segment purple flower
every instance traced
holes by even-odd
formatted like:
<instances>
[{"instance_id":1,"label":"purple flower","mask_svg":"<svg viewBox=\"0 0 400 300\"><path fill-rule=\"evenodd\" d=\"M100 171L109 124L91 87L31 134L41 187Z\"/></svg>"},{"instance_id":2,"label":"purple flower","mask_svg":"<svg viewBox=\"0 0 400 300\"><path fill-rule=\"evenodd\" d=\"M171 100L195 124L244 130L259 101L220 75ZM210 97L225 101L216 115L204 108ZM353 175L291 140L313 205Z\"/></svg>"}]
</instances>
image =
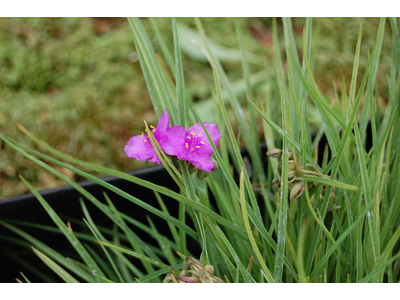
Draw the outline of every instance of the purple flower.
<instances>
[{"instance_id":1,"label":"purple flower","mask_svg":"<svg viewBox=\"0 0 400 300\"><path fill-rule=\"evenodd\" d=\"M190 127L187 132L182 126L172 126L167 132L162 142L161 146L164 152L172 156L177 156L178 159L188 161L198 168L208 172L211 172L214 166L213 162L210 156L212 154L213 150L200 123L197 123ZM217 145L218 141L221 136L216 123L210 124L204 122L205 127L210 135L215 145Z\"/></svg>"},{"instance_id":2,"label":"purple flower","mask_svg":"<svg viewBox=\"0 0 400 300\"><path fill-rule=\"evenodd\" d=\"M153 147L147 134L142 133L141 135L133 136L128 142L124 149L125 152L128 157L132 157L138 160L143 161L150 160L150 162L155 162L158 164L162 164L156 153ZM156 139L162 148L161 145L166 133L169 129L169 125L170 121L169 116L167 110L164 111L159 120L159 122L156 128L150 125L150 127Z\"/></svg>"},{"instance_id":3,"label":"purple flower","mask_svg":"<svg viewBox=\"0 0 400 300\"><path fill-rule=\"evenodd\" d=\"M166 109L161 116L157 127L150 126L155 138L164 152L169 155L174 156L181 160L185 160L190 162L196 167L207 172L211 172L214 166L211 156L213 150L200 123L191 126L187 132L182 126L175 126L169 127L170 119ZM128 142L124 149L128 157L132 157L138 160L144 161L148 160L158 164L162 164L154 149L147 134L142 133L141 135L133 136ZM221 135L216 124L210 124L203 122L212 139L216 146Z\"/></svg>"}]
</instances>

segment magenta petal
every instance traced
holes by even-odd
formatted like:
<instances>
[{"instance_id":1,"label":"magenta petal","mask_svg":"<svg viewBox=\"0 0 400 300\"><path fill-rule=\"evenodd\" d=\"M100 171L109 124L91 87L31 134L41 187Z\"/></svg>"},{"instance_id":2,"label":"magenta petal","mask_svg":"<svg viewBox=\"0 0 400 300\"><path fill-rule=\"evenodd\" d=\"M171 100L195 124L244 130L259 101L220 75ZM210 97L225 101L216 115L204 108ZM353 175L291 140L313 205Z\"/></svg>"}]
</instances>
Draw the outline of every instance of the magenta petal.
<instances>
[{"instance_id":1,"label":"magenta petal","mask_svg":"<svg viewBox=\"0 0 400 300\"><path fill-rule=\"evenodd\" d=\"M206 144L207 149L210 154L213 151L211 146L208 141L207 137L204 131L200 122L192 126L188 129L188 133L193 132L197 135L201 134L202 139ZM219 138L221 137L218 127L216 123L210 124L204 121L204 125L208 132L215 145L216 146L217 146Z\"/></svg>"},{"instance_id":2,"label":"magenta petal","mask_svg":"<svg viewBox=\"0 0 400 300\"><path fill-rule=\"evenodd\" d=\"M161 148L163 149L166 154L179 157L183 155L182 154L186 152L184 147L184 143L186 132L186 130L182 127L178 125L174 126L172 126L165 134L163 139L160 144Z\"/></svg>"},{"instance_id":3,"label":"magenta petal","mask_svg":"<svg viewBox=\"0 0 400 300\"><path fill-rule=\"evenodd\" d=\"M208 172L211 172L214 167L213 161L209 155L199 155L198 153L192 152L191 153L187 153L181 158L190 162L195 166L198 168Z\"/></svg>"},{"instance_id":4,"label":"magenta petal","mask_svg":"<svg viewBox=\"0 0 400 300\"><path fill-rule=\"evenodd\" d=\"M161 164L161 162L157 156L153 148L149 139L146 135L142 137L139 134L138 136L134 136L129 140L127 144L124 148L124 150L127 156L142 161L150 160L150 162L156 162L157 164Z\"/></svg>"},{"instance_id":5,"label":"magenta petal","mask_svg":"<svg viewBox=\"0 0 400 300\"><path fill-rule=\"evenodd\" d=\"M144 161L149 160L158 164L161 164L161 162L154 150L149 139L147 135L140 136L135 136L131 138L127 144L124 149L128 157L132 157L138 160ZM159 122L156 128L151 127L154 134L154 136L159 143L163 140L166 132L169 128L170 119L167 110L165 109L159 120Z\"/></svg>"},{"instance_id":6,"label":"magenta petal","mask_svg":"<svg viewBox=\"0 0 400 300\"><path fill-rule=\"evenodd\" d=\"M163 138L165 133L169 128L170 119L169 116L167 109L165 109L159 120L156 130L155 130L154 134L157 140L158 141L160 142Z\"/></svg>"}]
</instances>

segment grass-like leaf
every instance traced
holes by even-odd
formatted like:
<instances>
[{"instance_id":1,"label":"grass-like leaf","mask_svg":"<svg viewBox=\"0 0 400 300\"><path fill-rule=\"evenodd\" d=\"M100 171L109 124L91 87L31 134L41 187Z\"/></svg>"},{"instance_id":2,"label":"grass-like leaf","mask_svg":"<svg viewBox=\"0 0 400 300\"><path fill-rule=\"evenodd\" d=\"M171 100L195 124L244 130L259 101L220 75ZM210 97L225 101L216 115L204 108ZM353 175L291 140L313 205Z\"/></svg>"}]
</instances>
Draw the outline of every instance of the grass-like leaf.
<instances>
[{"instance_id":1,"label":"grass-like leaf","mask_svg":"<svg viewBox=\"0 0 400 300\"><path fill-rule=\"evenodd\" d=\"M43 253L32 247L33 250L36 255L51 269L60 277L67 283L79 283L76 279L67 272L60 266Z\"/></svg>"},{"instance_id":2,"label":"grass-like leaf","mask_svg":"<svg viewBox=\"0 0 400 300\"><path fill-rule=\"evenodd\" d=\"M302 177L303 179L308 181L312 181L324 184L324 185L328 185L333 187L340 188L353 191L357 191L358 189L358 187L340 182L327 178L314 176L312 175L303 175Z\"/></svg>"},{"instance_id":3,"label":"grass-like leaf","mask_svg":"<svg viewBox=\"0 0 400 300\"><path fill-rule=\"evenodd\" d=\"M98 274L104 277L104 274L97 264L81 243L76 237L68 228L68 227L45 200L21 175L20 178L24 183L34 194L46 211L53 221L55 223L72 245L86 264L89 269L94 274Z\"/></svg>"},{"instance_id":4,"label":"grass-like leaf","mask_svg":"<svg viewBox=\"0 0 400 300\"><path fill-rule=\"evenodd\" d=\"M47 256L54 260L59 264L65 267L83 279L87 282L98 282L93 275L88 276L87 272L82 272L81 268L79 268L75 265L70 262L63 256L59 253L51 248L30 235L14 226L4 221L0 220L0 225L1 225L12 231L26 240L32 245L36 248L42 252Z\"/></svg>"},{"instance_id":5,"label":"grass-like leaf","mask_svg":"<svg viewBox=\"0 0 400 300\"><path fill-rule=\"evenodd\" d=\"M288 142L284 137L283 140L283 150L281 158L282 166L282 170L280 175L281 181L281 185L279 198L277 233L278 237L277 248L275 259L274 274L274 280L277 282L282 282L283 268L284 263L287 228L288 204L288 158L289 151ZM281 81L281 88L280 93L281 97L282 117L283 131L287 133L288 132L287 125L290 121L287 115L288 110L290 109L287 103L283 89L283 85Z\"/></svg>"},{"instance_id":6,"label":"grass-like leaf","mask_svg":"<svg viewBox=\"0 0 400 300\"><path fill-rule=\"evenodd\" d=\"M97 241L98 243L107 247L112 248L118 251L122 252L140 259L141 260L148 262L160 268L162 268L166 270L171 271L171 267L163 263L150 258L146 256L140 254L133 251L128 250L109 243L106 243L101 241Z\"/></svg>"},{"instance_id":7,"label":"grass-like leaf","mask_svg":"<svg viewBox=\"0 0 400 300\"><path fill-rule=\"evenodd\" d=\"M25 279L26 283L31 283L31 282L21 271L20 273L23 277Z\"/></svg>"},{"instance_id":8,"label":"grass-like leaf","mask_svg":"<svg viewBox=\"0 0 400 300\"><path fill-rule=\"evenodd\" d=\"M262 267L262 268L266 275L268 282L273 283L275 282L269 270L266 265L260 252L254 239L253 234L251 230L246 208L245 198L244 183L244 177L243 168L240 177L240 185L241 197L242 215L247 234L248 234L251 244L256 255Z\"/></svg>"}]
</instances>

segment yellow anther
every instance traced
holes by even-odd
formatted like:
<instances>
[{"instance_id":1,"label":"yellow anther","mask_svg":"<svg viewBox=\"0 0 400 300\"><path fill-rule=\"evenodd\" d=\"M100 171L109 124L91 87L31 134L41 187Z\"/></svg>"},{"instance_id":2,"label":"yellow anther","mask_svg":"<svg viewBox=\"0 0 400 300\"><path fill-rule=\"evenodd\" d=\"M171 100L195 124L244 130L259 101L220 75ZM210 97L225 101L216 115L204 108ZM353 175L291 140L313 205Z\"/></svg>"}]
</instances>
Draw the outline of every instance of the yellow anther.
<instances>
[{"instance_id":1,"label":"yellow anther","mask_svg":"<svg viewBox=\"0 0 400 300\"><path fill-rule=\"evenodd\" d=\"M191 139L191 137L189 136L186 137L189 139Z\"/></svg>"},{"instance_id":2,"label":"yellow anther","mask_svg":"<svg viewBox=\"0 0 400 300\"><path fill-rule=\"evenodd\" d=\"M157 129L153 129L152 132L155 132L156 130Z\"/></svg>"},{"instance_id":3,"label":"yellow anther","mask_svg":"<svg viewBox=\"0 0 400 300\"><path fill-rule=\"evenodd\" d=\"M188 148L188 143L186 143L186 148Z\"/></svg>"},{"instance_id":4,"label":"yellow anther","mask_svg":"<svg viewBox=\"0 0 400 300\"><path fill-rule=\"evenodd\" d=\"M142 139L144 135L142 131L141 137Z\"/></svg>"},{"instance_id":5,"label":"yellow anther","mask_svg":"<svg viewBox=\"0 0 400 300\"><path fill-rule=\"evenodd\" d=\"M147 140L144 140L145 143Z\"/></svg>"},{"instance_id":6,"label":"yellow anther","mask_svg":"<svg viewBox=\"0 0 400 300\"><path fill-rule=\"evenodd\" d=\"M200 146L196 146L196 148L200 148Z\"/></svg>"},{"instance_id":7,"label":"yellow anther","mask_svg":"<svg viewBox=\"0 0 400 300\"><path fill-rule=\"evenodd\" d=\"M202 140L200 143L204 145L205 144Z\"/></svg>"},{"instance_id":8,"label":"yellow anther","mask_svg":"<svg viewBox=\"0 0 400 300\"><path fill-rule=\"evenodd\" d=\"M199 137L201 137L201 134L199 134Z\"/></svg>"},{"instance_id":9,"label":"yellow anther","mask_svg":"<svg viewBox=\"0 0 400 300\"><path fill-rule=\"evenodd\" d=\"M194 136L196 135L192 132L190 133Z\"/></svg>"},{"instance_id":10,"label":"yellow anther","mask_svg":"<svg viewBox=\"0 0 400 300\"><path fill-rule=\"evenodd\" d=\"M150 128L154 129L153 128L155 127L151 125L150 124Z\"/></svg>"}]
</instances>

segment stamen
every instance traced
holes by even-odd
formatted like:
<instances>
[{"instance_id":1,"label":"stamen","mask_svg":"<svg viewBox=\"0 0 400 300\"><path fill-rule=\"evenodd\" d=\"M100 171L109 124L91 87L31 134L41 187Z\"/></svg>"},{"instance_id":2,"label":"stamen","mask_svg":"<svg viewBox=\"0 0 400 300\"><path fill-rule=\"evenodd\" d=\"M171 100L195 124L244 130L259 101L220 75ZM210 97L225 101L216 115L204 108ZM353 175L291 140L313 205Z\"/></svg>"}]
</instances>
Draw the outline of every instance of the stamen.
<instances>
[{"instance_id":1,"label":"stamen","mask_svg":"<svg viewBox=\"0 0 400 300\"><path fill-rule=\"evenodd\" d=\"M191 132L192 135L195 136L195 133Z\"/></svg>"},{"instance_id":2,"label":"stamen","mask_svg":"<svg viewBox=\"0 0 400 300\"><path fill-rule=\"evenodd\" d=\"M154 133L156 131L155 127L152 131Z\"/></svg>"},{"instance_id":3,"label":"stamen","mask_svg":"<svg viewBox=\"0 0 400 300\"><path fill-rule=\"evenodd\" d=\"M141 137L142 139L144 135L142 131Z\"/></svg>"},{"instance_id":4,"label":"stamen","mask_svg":"<svg viewBox=\"0 0 400 300\"><path fill-rule=\"evenodd\" d=\"M200 148L200 146L196 146L196 148Z\"/></svg>"},{"instance_id":5,"label":"stamen","mask_svg":"<svg viewBox=\"0 0 400 300\"><path fill-rule=\"evenodd\" d=\"M199 137L201 137L201 134L199 134Z\"/></svg>"},{"instance_id":6,"label":"stamen","mask_svg":"<svg viewBox=\"0 0 400 300\"><path fill-rule=\"evenodd\" d=\"M189 136L186 137L189 139L191 139L191 137Z\"/></svg>"},{"instance_id":7,"label":"stamen","mask_svg":"<svg viewBox=\"0 0 400 300\"><path fill-rule=\"evenodd\" d=\"M186 143L186 148L188 148L188 143Z\"/></svg>"},{"instance_id":8,"label":"stamen","mask_svg":"<svg viewBox=\"0 0 400 300\"><path fill-rule=\"evenodd\" d=\"M202 140L200 143L204 145L205 144Z\"/></svg>"},{"instance_id":9,"label":"stamen","mask_svg":"<svg viewBox=\"0 0 400 300\"><path fill-rule=\"evenodd\" d=\"M144 140L145 143L147 140Z\"/></svg>"},{"instance_id":10,"label":"stamen","mask_svg":"<svg viewBox=\"0 0 400 300\"><path fill-rule=\"evenodd\" d=\"M154 129L154 126L150 125L150 128Z\"/></svg>"}]
</instances>

